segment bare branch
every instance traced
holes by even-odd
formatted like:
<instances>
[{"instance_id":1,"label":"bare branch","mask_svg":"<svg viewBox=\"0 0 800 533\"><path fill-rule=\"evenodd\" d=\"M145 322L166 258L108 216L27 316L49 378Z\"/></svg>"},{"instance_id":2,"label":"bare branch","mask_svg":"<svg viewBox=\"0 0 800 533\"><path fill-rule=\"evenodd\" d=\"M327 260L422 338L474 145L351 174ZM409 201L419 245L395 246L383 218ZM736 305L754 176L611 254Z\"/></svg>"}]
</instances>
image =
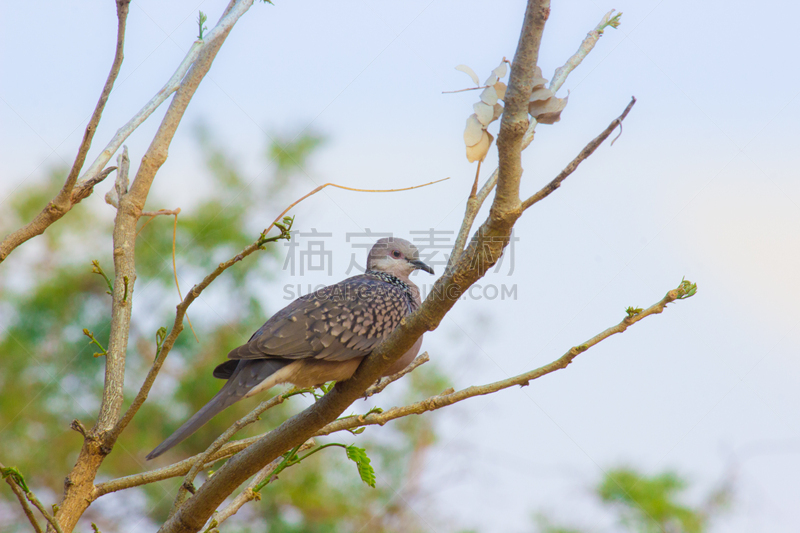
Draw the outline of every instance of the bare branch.
<instances>
[{"instance_id":1,"label":"bare branch","mask_svg":"<svg viewBox=\"0 0 800 533\"><path fill-rule=\"evenodd\" d=\"M283 423L247 449L233 457L196 491L161 528L160 532L193 532L199 530L216 509L233 490L285 451L303 443L325 425L338 417L375 382L382 372L402 356L425 331L434 329L463 293L496 262L507 243L514 223L521 214L519 197L519 153L514 156L512 152L518 150L528 126L526 84L530 89L541 34L548 9L547 2L531 0L527 11L517 55L512 65L507 102L508 114L501 124L500 137L508 144L500 149L502 153L498 186L490 218L481 226L452 272L439 279L421 307L402 321L398 327L367 356L350 379L337 383L334 388L313 405Z\"/></svg>"},{"instance_id":2,"label":"bare branch","mask_svg":"<svg viewBox=\"0 0 800 533\"><path fill-rule=\"evenodd\" d=\"M252 437L217 446L218 441L226 442L235 432L218 439L204 452L169 466L154 470L113 480L96 485L92 500L109 493L187 474L201 462L203 467L198 468L189 481L193 481L198 472L213 465L217 461L231 456L257 441L261 436ZM367 397L380 393L391 383L399 379L430 360L429 353L425 352L416 358L410 365L400 372L381 379L366 391L363 396ZM290 396L303 391L290 391L274 397L267 401L263 402L247 415L238 421L230 428L237 427L239 431L248 424L254 422L261 413L281 403ZM140 405L144 402L138 396L134 403ZM123 420L132 416L130 408Z\"/></svg>"},{"instance_id":3,"label":"bare branch","mask_svg":"<svg viewBox=\"0 0 800 533\"><path fill-rule=\"evenodd\" d=\"M44 506L38 499L33 492L28 491L25 494L27 498L40 512L44 517L49 524L54 528L57 533L64 533L58 519L50 513L47 510Z\"/></svg>"},{"instance_id":4,"label":"bare branch","mask_svg":"<svg viewBox=\"0 0 800 533\"><path fill-rule=\"evenodd\" d=\"M114 429L115 439L125 429L145 401L160 370L166 358L183 329L183 320L188 308L212 282L226 270L243 259L262 248L265 243L278 241L278 239L285 238L284 231L282 234L274 237L266 238L264 234L254 243L246 247L238 254L229 260L219 264L217 268L189 291L186 296L177 307L176 315L172 328L163 343L161 349L156 355L152 366L146 377L144 382L131 405L119 421Z\"/></svg>"},{"instance_id":5,"label":"bare branch","mask_svg":"<svg viewBox=\"0 0 800 533\"><path fill-rule=\"evenodd\" d=\"M73 205L78 203L92 194L94 186L103 181L112 171L117 170L117 167L108 167L101 172L97 174L92 178L78 184L73 189L71 195L71 201Z\"/></svg>"},{"instance_id":6,"label":"bare branch","mask_svg":"<svg viewBox=\"0 0 800 533\"><path fill-rule=\"evenodd\" d=\"M83 139L74 163L68 176L65 188L71 193L81 170L106 104L120 70L124 56L123 52L126 27L126 21L129 9L130 0L116 0L118 21L117 40L114 61L96 106L85 131Z\"/></svg>"},{"instance_id":7,"label":"bare branch","mask_svg":"<svg viewBox=\"0 0 800 533\"><path fill-rule=\"evenodd\" d=\"M690 296L691 285L683 282L677 288L670 291L657 303L637 314L630 313L618 324L607 329L581 344L571 348L560 358L542 367L510 378L479 386L474 386L455 392L446 392L403 407L396 407L379 413L343 418L330 423L318 431L316 435L320 436L339 431L370 425L383 425L388 421L414 414L420 414L431 411L477 396L491 394L513 386L526 386L533 380L558 370L566 368L578 355L615 334L624 332L628 327L649 316L661 313L670 302Z\"/></svg>"},{"instance_id":8,"label":"bare branch","mask_svg":"<svg viewBox=\"0 0 800 533\"><path fill-rule=\"evenodd\" d=\"M121 153L117 157L118 172L112 189L107 192L104 198L105 202L114 207L119 208L121 198L128 192L129 182L130 159L129 159L127 146L123 145Z\"/></svg>"},{"instance_id":9,"label":"bare branch","mask_svg":"<svg viewBox=\"0 0 800 533\"><path fill-rule=\"evenodd\" d=\"M238 512L239 509L247 503L253 500L260 500L260 493L255 492L254 489L265 480L269 478L282 461L284 457L278 457L258 472L251 482L247 486L231 503L222 510L213 515L209 525L209 530L217 528L226 520ZM311 439L303 444L298 450L298 452L308 450L316 445L315 440Z\"/></svg>"},{"instance_id":10,"label":"bare branch","mask_svg":"<svg viewBox=\"0 0 800 533\"><path fill-rule=\"evenodd\" d=\"M155 217L161 215L168 215L172 216L180 214L182 208L177 208L172 210L166 209L162 209L155 211L142 211L141 214L142 217Z\"/></svg>"},{"instance_id":11,"label":"bare branch","mask_svg":"<svg viewBox=\"0 0 800 533\"><path fill-rule=\"evenodd\" d=\"M126 25L130 0L116 0L118 23L115 55L112 66L96 106L87 126L75 160L62 189L30 223L7 236L0 244L0 263L17 247L28 240L43 233L50 225L65 215L69 210L92 192L92 187L108 175L109 170L99 179L94 175L99 175L107 160L96 167L93 174L75 191L75 185L89 149L101 116L122 64Z\"/></svg>"},{"instance_id":12,"label":"bare branch","mask_svg":"<svg viewBox=\"0 0 800 533\"><path fill-rule=\"evenodd\" d=\"M278 215L271 225L264 230L264 233L268 232L274 225L295 206L304 200L329 186L355 192L361 192L382 193L406 191L424 187L431 185L450 179L449 177L423 184L409 187L396 189L366 189L354 188L331 183L326 183L317 187L291 204L282 212Z\"/></svg>"},{"instance_id":13,"label":"bare branch","mask_svg":"<svg viewBox=\"0 0 800 533\"><path fill-rule=\"evenodd\" d=\"M197 53L188 71L178 79L179 86L153 140L143 158L129 191L120 198L113 231L115 276L112 305L111 325L106 360L105 381L98 419L84 441L75 466L68 477L57 517L67 531L71 531L91 501L97 471L115 443L121 423L120 416L123 400L123 385L132 303L136 277L134 256L136 227L157 171L166 159L169 146L188 105L198 86L205 76L225 39L237 21L252 4L252 0L234 0L219 22L203 41L196 43ZM110 158L112 153L105 153L100 156Z\"/></svg>"},{"instance_id":14,"label":"bare branch","mask_svg":"<svg viewBox=\"0 0 800 533\"><path fill-rule=\"evenodd\" d=\"M404 369L390 376L384 377L380 379L373 385L366 390L364 394L364 398L367 398L381 392L390 384L408 374L423 364L429 362L430 358L427 351L418 356Z\"/></svg>"},{"instance_id":15,"label":"bare branch","mask_svg":"<svg viewBox=\"0 0 800 533\"><path fill-rule=\"evenodd\" d=\"M570 73L578 66L594 47L604 32L605 28L609 26L616 27L621 13L614 15L615 10L613 9L604 15L604 16L595 28L589 32L576 53L567 60L567 62L556 70L549 87L555 94L563 84Z\"/></svg>"},{"instance_id":16,"label":"bare branch","mask_svg":"<svg viewBox=\"0 0 800 533\"><path fill-rule=\"evenodd\" d=\"M232 425L224 432L196 459L195 463L186 475L184 481L177 494L174 503L172 513L186 500L192 487L195 478L203 468L209 457L216 452L226 443L239 431L248 425L253 423L259 419L260 415L269 409L278 405L296 393L294 392L288 392L290 393L277 395L270 399L263 402L248 414L240 419Z\"/></svg>"},{"instance_id":17,"label":"bare branch","mask_svg":"<svg viewBox=\"0 0 800 533\"><path fill-rule=\"evenodd\" d=\"M455 392L451 389L443 393L406 406L393 408L383 412L342 418L325 425L316 432L314 436L322 436L345 430L371 425L383 425L392 420L411 415L436 410L473 397L490 394L515 386L526 386L533 380L553 372L567 367L578 355L615 334L624 332L630 326L649 316L661 313L669 303L693 295L691 283L683 282L677 288L669 292L657 303L637 313L632 312L618 324L607 329L583 343L573 347L560 358L544 366L523 374L488 384L471 387ZM95 490L96 497L112 492L184 475L204 454L200 454L167 467L99 484ZM231 456L257 442L269 434L267 433L227 444L218 451L204 460L204 468L210 467L217 461ZM423 364L422 355L414 361Z\"/></svg>"},{"instance_id":18,"label":"bare branch","mask_svg":"<svg viewBox=\"0 0 800 533\"><path fill-rule=\"evenodd\" d=\"M475 219L484 202L496 185L499 169L495 169L475 198L471 195L468 199L463 220L448 261L447 272L451 271L456 262L463 252L468 237ZM613 16L614 10L606 14L597 26L588 34L575 54L569 58L565 64L557 69L549 86L554 94L559 90L571 72L578 66L594 47L602 34L604 29L609 26L612 20L618 19L619 15ZM533 139L537 123L534 118L529 117L530 123L523 137L522 146L523 151L530 145Z\"/></svg>"},{"instance_id":19,"label":"bare branch","mask_svg":"<svg viewBox=\"0 0 800 533\"><path fill-rule=\"evenodd\" d=\"M496 220L510 216L518 218L520 205L519 188L522 171L521 161L522 139L529 126L528 113L528 103L533 87L533 82L543 30L550 11L549 0L536 0L528 3L518 46L513 59L497 143L499 164L497 190L491 212L491 219Z\"/></svg>"},{"instance_id":20,"label":"bare branch","mask_svg":"<svg viewBox=\"0 0 800 533\"><path fill-rule=\"evenodd\" d=\"M141 473L123 477L97 484L94 489L91 500L93 500L110 493L185 475L190 471L197 461L205 452L203 452L168 466ZM208 468L218 461L225 459L237 453L257 441L262 436L257 436L232 442L223 446L216 452L207 458L202 468Z\"/></svg>"},{"instance_id":21,"label":"bare branch","mask_svg":"<svg viewBox=\"0 0 800 533\"><path fill-rule=\"evenodd\" d=\"M584 147L582 151L553 180L540 190L522 203L522 209L525 210L534 204L538 202L556 190L567 177L586 159L607 139L617 126L621 126L622 121L626 118L636 101L634 96L620 116L610 123L608 127L599 135Z\"/></svg>"},{"instance_id":22,"label":"bare branch","mask_svg":"<svg viewBox=\"0 0 800 533\"><path fill-rule=\"evenodd\" d=\"M38 509L44 517L52 526L57 533L62 533L61 527L57 519L49 513L35 495L30 489L21 473L14 467L6 467L0 462L0 473L10 486L20 502L26 515L29 519L37 532L41 532L40 526L36 521L30 508L25 501L25 499Z\"/></svg>"}]
</instances>

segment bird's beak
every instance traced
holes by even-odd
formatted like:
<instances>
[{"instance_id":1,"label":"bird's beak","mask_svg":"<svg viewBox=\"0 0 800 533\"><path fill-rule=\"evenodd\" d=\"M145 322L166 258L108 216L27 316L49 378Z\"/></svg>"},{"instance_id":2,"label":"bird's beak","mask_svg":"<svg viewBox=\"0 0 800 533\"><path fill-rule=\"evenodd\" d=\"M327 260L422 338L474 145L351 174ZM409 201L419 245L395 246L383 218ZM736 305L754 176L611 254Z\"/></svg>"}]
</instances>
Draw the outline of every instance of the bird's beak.
<instances>
[{"instance_id":1,"label":"bird's beak","mask_svg":"<svg viewBox=\"0 0 800 533\"><path fill-rule=\"evenodd\" d=\"M423 270L433 275L435 274L434 269L423 262L419 260L410 260L412 261L408 261L415 267L415 269Z\"/></svg>"}]
</instances>

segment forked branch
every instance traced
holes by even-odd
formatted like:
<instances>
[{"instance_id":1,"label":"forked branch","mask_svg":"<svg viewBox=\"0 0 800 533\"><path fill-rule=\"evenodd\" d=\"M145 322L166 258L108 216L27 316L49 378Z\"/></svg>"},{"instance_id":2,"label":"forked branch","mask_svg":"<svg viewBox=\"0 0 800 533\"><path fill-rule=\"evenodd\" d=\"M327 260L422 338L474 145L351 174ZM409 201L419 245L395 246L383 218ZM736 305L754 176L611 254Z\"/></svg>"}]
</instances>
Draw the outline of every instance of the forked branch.
<instances>
[{"instance_id":1,"label":"forked branch","mask_svg":"<svg viewBox=\"0 0 800 533\"><path fill-rule=\"evenodd\" d=\"M602 144L618 126L621 127L622 122L626 117L636 102L636 98L632 97L622 114L609 124L609 126L599 135L587 144L579 154L548 184L522 203L522 209L525 210L546 197L556 190L567 177L573 173L582 162L592 155L595 150Z\"/></svg>"},{"instance_id":2,"label":"forked branch","mask_svg":"<svg viewBox=\"0 0 800 533\"><path fill-rule=\"evenodd\" d=\"M0 244L0 263L17 247L28 240L43 233L49 226L62 217L75 205L90 194L94 186L105 178L114 169L107 169L101 172L108 160L97 166L81 185L76 188L76 183L111 91L119 73L123 58L126 24L129 8L130 0L116 0L118 22L115 55L112 66L92 115L88 123L74 162L60 191L30 223L5 237Z\"/></svg>"}]
</instances>

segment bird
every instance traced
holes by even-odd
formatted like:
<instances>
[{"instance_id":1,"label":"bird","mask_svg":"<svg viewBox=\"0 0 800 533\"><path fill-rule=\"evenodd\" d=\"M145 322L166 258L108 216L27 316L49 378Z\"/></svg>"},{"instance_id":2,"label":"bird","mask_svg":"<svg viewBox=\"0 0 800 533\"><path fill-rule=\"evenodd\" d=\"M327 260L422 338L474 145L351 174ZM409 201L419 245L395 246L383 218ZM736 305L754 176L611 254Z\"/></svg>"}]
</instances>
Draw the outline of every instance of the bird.
<instances>
[{"instance_id":1,"label":"bird","mask_svg":"<svg viewBox=\"0 0 800 533\"><path fill-rule=\"evenodd\" d=\"M217 366L213 372L214 377L227 380L219 392L195 414L145 457L154 459L184 440L223 410L242 399L261 393L279 384L288 383L303 388L349 379L366 356L399 325L401 320L421 305L419 288L408 277L418 269L434 275L434 269L419 259L419 251L411 242L400 238L386 237L378 240L369 251L366 272L300 297L274 315L252 335L248 342L230 351L227 361ZM387 376L403 370L418 354L422 341L422 336L406 353L382 374Z\"/></svg>"}]
</instances>

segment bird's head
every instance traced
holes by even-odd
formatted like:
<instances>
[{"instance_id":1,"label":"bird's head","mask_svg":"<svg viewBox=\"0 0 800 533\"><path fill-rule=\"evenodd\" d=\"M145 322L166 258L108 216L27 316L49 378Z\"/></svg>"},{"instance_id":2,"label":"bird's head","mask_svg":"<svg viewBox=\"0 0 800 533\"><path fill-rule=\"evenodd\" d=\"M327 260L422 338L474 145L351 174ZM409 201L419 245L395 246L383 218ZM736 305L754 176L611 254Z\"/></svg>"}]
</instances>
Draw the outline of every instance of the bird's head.
<instances>
[{"instance_id":1,"label":"bird's head","mask_svg":"<svg viewBox=\"0 0 800 533\"><path fill-rule=\"evenodd\" d=\"M419 259L419 251L413 244L406 240L398 238L389 237L379 239L368 254L367 269L384 272L406 280L412 272L419 269L434 275L434 269Z\"/></svg>"}]
</instances>

